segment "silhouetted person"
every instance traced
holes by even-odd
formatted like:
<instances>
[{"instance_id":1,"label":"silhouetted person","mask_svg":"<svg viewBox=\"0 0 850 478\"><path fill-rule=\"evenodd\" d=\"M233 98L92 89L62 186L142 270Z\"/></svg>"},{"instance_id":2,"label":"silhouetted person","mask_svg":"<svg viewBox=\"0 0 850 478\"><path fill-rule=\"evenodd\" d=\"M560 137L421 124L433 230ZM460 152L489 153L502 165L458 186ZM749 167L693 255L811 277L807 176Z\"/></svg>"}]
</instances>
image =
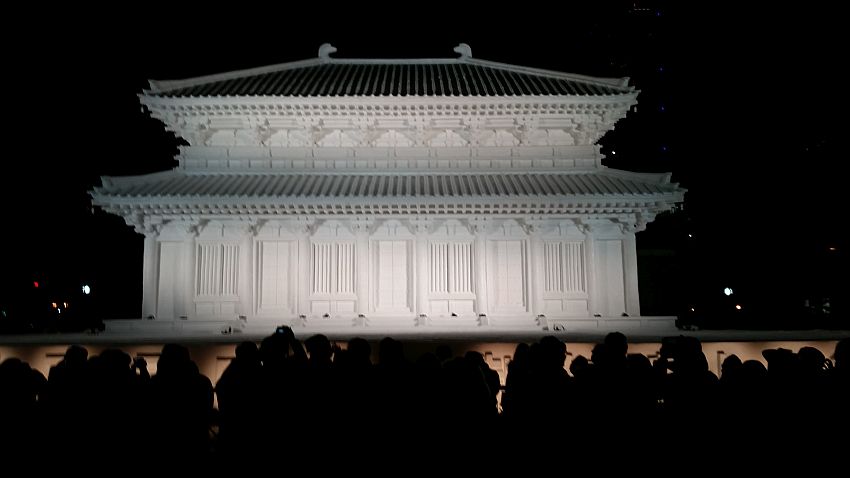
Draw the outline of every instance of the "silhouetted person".
<instances>
[{"instance_id":1,"label":"silhouetted person","mask_svg":"<svg viewBox=\"0 0 850 478\"><path fill-rule=\"evenodd\" d=\"M508 366L508 372L506 377L505 390L502 396L502 414L508 421L521 418L516 416L528 409L528 405L530 389L531 363L530 351L531 347L526 343L518 343L515 348L512 358Z\"/></svg>"},{"instance_id":2,"label":"silhouetted person","mask_svg":"<svg viewBox=\"0 0 850 478\"><path fill-rule=\"evenodd\" d=\"M46 389L46 380L40 372L31 368L29 364L17 358L9 358L0 363L0 453L10 452L9 460L21 457L17 454L29 452L28 448L37 443L42 430L38 404L38 397Z\"/></svg>"},{"instance_id":3,"label":"silhouetted person","mask_svg":"<svg viewBox=\"0 0 850 478\"><path fill-rule=\"evenodd\" d=\"M235 356L222 374L215 387L220 415L220 428L217 445L225 452L245 452L256 448L256 441L259 437L259 424L263 419L261 403L263 387L262 365L258 348L254 342L243 342L235 348Z\"/></svg>"},{"instance_id":4,"label":"silhouetted person","mask_svg":"<svg viewBox=\"0 0 850 478\"><path fill-rule=\"evenodd\" d=\"M159 440L157 458L191 460L204 456L209 450L209 430L213 408L213 388L209 378L199 373L197 365L191 359L187 347L175 344L165 344L163 348L157 366L157 373L151 380L151 398L154 408L155 435Z\"/></svg>"}]
</instances>

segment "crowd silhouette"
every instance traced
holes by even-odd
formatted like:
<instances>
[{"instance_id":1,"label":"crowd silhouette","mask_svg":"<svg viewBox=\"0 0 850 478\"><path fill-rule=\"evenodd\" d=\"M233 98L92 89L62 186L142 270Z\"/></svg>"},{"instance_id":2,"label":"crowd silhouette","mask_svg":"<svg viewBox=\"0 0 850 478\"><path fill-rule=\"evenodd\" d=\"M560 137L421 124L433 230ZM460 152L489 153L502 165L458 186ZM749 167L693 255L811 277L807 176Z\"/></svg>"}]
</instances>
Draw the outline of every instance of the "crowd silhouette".
<instances>
[{"instance_id":1,"label":"crowd silhouette","mask_svg":"<svg viewBox=\"0 0 850 478\"><path fill-rule=\"evenodd\" d=\"M678 444L707 430L737 430L739 437L755 431L768 437L773 431L795 433L805 430L847 429L850 398L850 338L838 342L831 360L815 348L765 350L766 368L760 361L726 357L719 378L710 371L698 339L682 336L665 339L656 360L628 352L627 336L615 331L594 347L590 357L576 356L566 371L567 346L561 339L549 335L532 344L519 343L509 365L505 385L477 351L457 356L444 344L410 362L405 356L402 342L386 337L378 345L377 362L373 364L371 343L361 338L353 338L341 349L323 335L313 335L302 343L287 326L257 343L245 341L236 347L234 357L215 384L201 374L184 346L169 343L162 348L155 375L150 376L145 361L113 348L91 357L85 348L73 344L46 377L21 360L9 357L0 364L0 419L5 453L40 442L50 453L71 456L126 454L128 443L150 448L160 460L198 460L218 456L240 456L338 446L353 451L417 442L415 436L482 437L499 435L537 437L570 432L600 444L645 436L663 436Z\"/></svg>"}]
</instances>

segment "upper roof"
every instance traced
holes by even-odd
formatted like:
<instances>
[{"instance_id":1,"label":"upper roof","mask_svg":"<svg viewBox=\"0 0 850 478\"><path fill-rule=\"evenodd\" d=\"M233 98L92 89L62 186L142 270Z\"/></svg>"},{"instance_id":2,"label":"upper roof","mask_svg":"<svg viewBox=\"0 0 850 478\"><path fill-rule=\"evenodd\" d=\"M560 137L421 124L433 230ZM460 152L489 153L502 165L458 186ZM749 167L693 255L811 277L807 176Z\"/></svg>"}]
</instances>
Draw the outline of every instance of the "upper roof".
<instances>
[{"instance_id":1,"label":"upper roof","mask_svg":"<svg viewBox=\"0 0 850 478\"><path fill-rule=\"evenodd\" d=\"M628 94L635 91L628 85L628 78L598 78L473 59L468 45L462 44L454 49L462 56L451 59L382 60L378 59L338 59L329 57L336 49L327 43L320 47L318 58L189 79L151 82L146 94L162 97L271 96L294 97L398 96L600 96Z\"/></svg>"}]
</instances>

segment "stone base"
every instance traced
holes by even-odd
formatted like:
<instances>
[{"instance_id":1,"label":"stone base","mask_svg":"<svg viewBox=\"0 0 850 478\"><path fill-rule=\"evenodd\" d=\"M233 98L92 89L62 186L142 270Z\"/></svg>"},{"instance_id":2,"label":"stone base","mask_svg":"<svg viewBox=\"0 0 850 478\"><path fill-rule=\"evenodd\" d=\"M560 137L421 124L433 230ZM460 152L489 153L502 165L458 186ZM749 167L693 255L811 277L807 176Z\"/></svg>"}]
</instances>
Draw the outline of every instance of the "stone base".
<instances>
[{"instance_id":1,"label":"stone base","mask_svg":"<svg viewBox=\"0 0 850 478\"><path fill-rule=\"evenodd\" d=\"M364 320L364 325L369 328L373 328L379 330L401 330L410 329L417 326L417 321L412 317L366 317L361 319Z\"/></svg>"},{"instance_id":2,"label":"stone base","mask_svg":"<svg viewBox=\"0 0 850 478\"><path fill-rule=\"evenodd\" d=\"M545 324L545 330L553 332L568 332L572 330L580 330L584 331L591 330L621 331L627 335L629 331L644 330L652 330L659 333L677 334L678 330L675 325L676 317L593 317L589 318L579 317L560 318L554 317L540 317L540 322Z\"/></svg>"},{"instance_id":3,"label":"stone base","mask_svg":"<svg viewBox=\"0 0 850 478\"><path fill-rule=\"evenodd\" d=\"M461 328L475 328L482 327L482 322L479 318L475 317L426 317L424 318L420 318L420 325L425 327L432 328L439 330L455 330ZM483 326L486 327L486 323Z\"/></svg>"},{"instance_id":4,"label":"stone base","mask_svg":"<svg viewBox=\"0 0 850 478\"><path fill-rule=\"evenodd\" d=\"M538 318L522 317L482 317L482 322L487 322L490 326L501 329L512 329L519 330L536 329L545 330L546 322Z\"/></svg>"},{"instance_id":5,"label":"stone base","mask_svg":"<svg viewBox=\"0 0 850 478\"><path fill-rule=\"evenodd\" d=\"M82 343L159 342L239 342L245 340L258 341L274 332L279 325L291 326L298 339L304 339L314 334L323 334L334 340L346 340L353 337L379 339L387 336L407 340L442 340L534 341L545 335L555 335L566 341L600 341L608 332L621 331L632 341L656 341L665 336L695 333L675 329L675 317L590 317L556 318L464 316L458 317L425 317L399 316L393 317L301 318L297 317L220 320L171 320L157 319L115 320L105 321L106 330L98 334L61 334L0 337L0 343L16 341L38 343L77 341Z\"/></svg>"}]
</instances>

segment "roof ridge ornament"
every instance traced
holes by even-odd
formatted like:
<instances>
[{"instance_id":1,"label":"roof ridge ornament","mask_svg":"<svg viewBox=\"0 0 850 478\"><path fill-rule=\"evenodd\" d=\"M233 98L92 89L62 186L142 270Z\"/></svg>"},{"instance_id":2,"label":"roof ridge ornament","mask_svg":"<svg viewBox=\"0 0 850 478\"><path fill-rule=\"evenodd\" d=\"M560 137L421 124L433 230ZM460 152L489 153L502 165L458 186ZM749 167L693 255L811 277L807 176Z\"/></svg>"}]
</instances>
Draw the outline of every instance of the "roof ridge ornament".
<instances>
[{"instance_id":1,"label":"roof ridge ornament","mask_svg":"<svg viewBox=\"0 0 850 478\"><path fill-rule=\"evenodd\" d=\"M472 58L471 48L468 44L464 43L460 43L452 50L460 55L460 59Z\"/></svg>"},{"instance_id":2,"label":"roof ridge ornament","mask_svg":"<svg viewBox=\"0 0 850 478\"><path fill-rule=\"evenodd\" d=\"M331 59L330 54L335 53L338 49L329 43L323 43L318 50L318 57L321 59Z\"/></svg>"}]
</instances>

